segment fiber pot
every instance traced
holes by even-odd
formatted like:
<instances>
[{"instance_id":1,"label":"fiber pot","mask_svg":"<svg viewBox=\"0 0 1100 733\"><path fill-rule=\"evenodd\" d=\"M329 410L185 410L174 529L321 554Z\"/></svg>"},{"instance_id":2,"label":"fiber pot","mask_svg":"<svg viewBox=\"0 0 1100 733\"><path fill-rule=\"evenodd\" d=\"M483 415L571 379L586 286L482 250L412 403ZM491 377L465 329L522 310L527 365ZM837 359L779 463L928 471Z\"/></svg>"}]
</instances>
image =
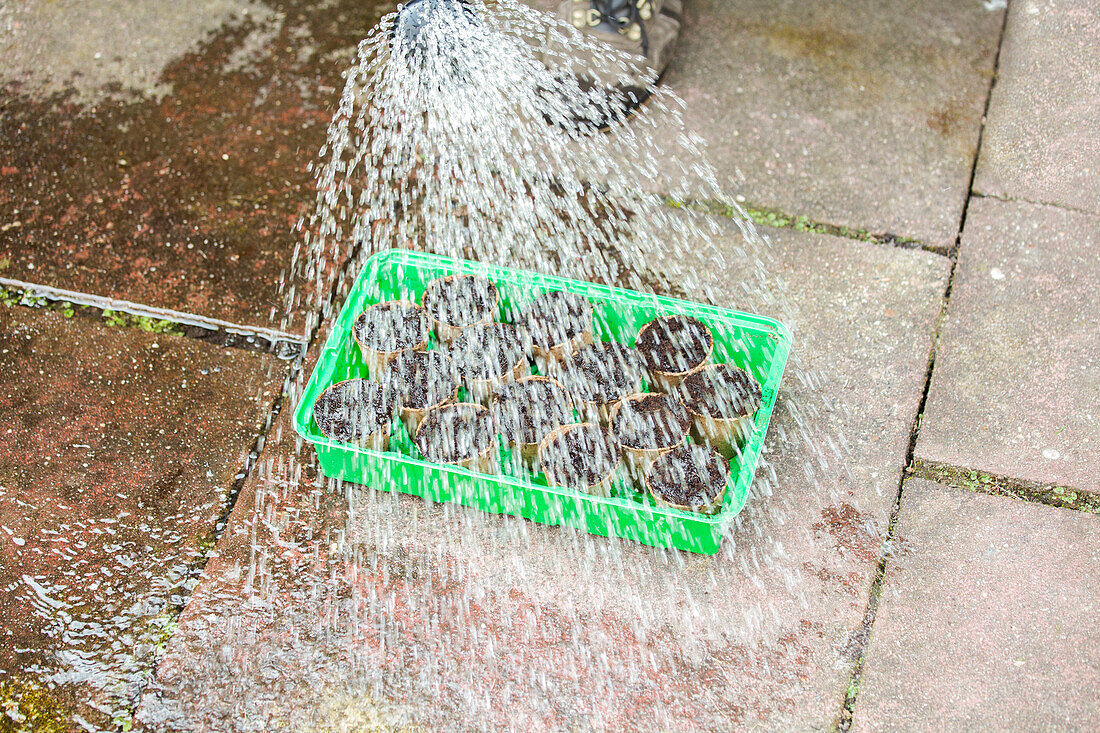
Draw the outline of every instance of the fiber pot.
<instances>
[{"instance_id":1,"label":"fiber pot","mask_svg":"<svg viewBox=\"0 0 1100 733\"><path fill-rule=\"evenodd\" d=\"M428 316L435 333L442 343L448 344L455 340L463 330L472 326L487 324L494 321L498 310L499 294L497 287L485 277L466 274L460 274L439 278L428 283L421 298L421 304Z\"/></svg>"},{"instance_id":2,"label":"fiber pot","mask_svg":"<svg viewBox=\"0 0 1100 733\"><path fill-rule=\"evenodd\" d=\"M578 350L562 366L561 380L572 398L575 405L587 421L609 425L611 410L623 397L640 391L644 371L637 353L631 348L618 343L596 342Z\"/></svg>"},{"instance_id":3,"label":"fiber pot","mask_svg":"<svg viewBox=\"0 0 1100 733\"><path fill-rule=\"evenodd\" d=\"M622 454L614 440L605 428L595 423L575 423L557 428L549 433L538 447L538 462L549 485L574 488L594 495L608 497L617 480L622 461Z\"/></svg>"},{"instance_id":4,"label":"fiber pot","mask_svg":"<svg viewBox=\"0 0 1100 733\"><path fill-rule=\"evenodd\" d=\"M645 471L654 460L683 443L692 421L687 411L676 397L660 393L639 393L625 397L612 409L610 419L610 430L622 451L630 474L639 491L643 488Z\"/></svg>"},{"instance_id":5,"label":"fiber pot","mask_svg":"<svg viewBox=\"0 0 1100 733\"><path fill-rule=\"evenodd\" d=\"M719 364L700 367L685 376L679 390L685 406L692 418L692 434L695 440L712 446L728 459L732 459L739 448L752 434L755 429L755 412L761 406L762 395L759 383L744 370L729 364Z\"/></svg>"},{"instance_id":6,"label":"fiber pot","mask_svg":"<svg viewBox=\"0 0 1100 733\"><path fill-rule=\"evenodd\" d=\"M492 391L500 385L514 381L529 372L527 357L529 349L519 331L512 325L500 323L490 323L467 328L456 338L448 352L452 359L471 400L488 405Z\"/></svg>"},{"instance_id":7,"label":"fiber pot","mask_svg":"<svg viewBox=\"0 0 1100 733\"><path fill-rule=\"evenodd\" d=\"M534 360L543 375L554 375L560 373L560 364L578 350L593 342L593 330L592 326L593 304L581 295L565 291L550 291L537 297L524 308L517 324L530 336Z\"/></svg>"},{"instance_id":8,"label":"fiber pot","mask_svg":"<svg viewBox=\"0 0 1100 733\"><path fill-rule=\"evenodd\" d=\"M400 408L399 413L409 435L414 436L423 417L429 410L455 400L458 394L459 380L456 369L450 357L440 350L427 351L415 351L403 353L392 362L386 374L386 381L391 384Z\"/></svg>"},{"instance_id":9,"label":"fiber pot","mask_svg":"<svg viewBox=\"0 0 1100 733\"><path fill-rule=\"evenodd\" d=\"M551 431L563 425L575 422L572 403L561 382L545 376L525 376L514 382L498 386L492 393L490 408L493 414L496 426L513 452L518 453L527 467L536 471L538 446Z\"/></svg>"},{"instance_id":10,"label":"fiber pot","mask_svg":"<svg viewBox=\"0 0 1100 733\"><path fill-rule=\"evenodd\" d=\"M352 335L360 350L371 377L377 379L379 374L398 356L407 351L423 350L428 342L429 320L423 308L409 301L401 300L392 300L369 307L358 316L351 327Z\"/></svg>"},{"instance_id":11,"label":"fiber pot","mask_svg":"<svg viewBox=\"0 0 1100 733\"><path fill-rule=\"evenodd\" d=\"M434 408L428 411L416 431L415 444L422 456L433 462L459 466L476 472L490 474L497 472L497 447L495 430L489 410L482 405L470 403L453 403Z\"/></svg>"},{"instance_id":12,"label":"fiber pot","mask_svg":"<svg viewBox=\"0 0 1100 733\"><path fill-rule=\"evenodd\" d=\"M704 364L710 359L713 349L713 334L701 320L690 316L671 315L656 318L643 326L635 340L635 347L646 370L651 385L660 391L673 392L688 372Z\"/></svg>"},{"instance_id":13,"label":"fiber pot","mask_svg":"<svg viewBox=\"0 0 1100 733\"><path fill-rule=\"evenodd\" d=\"M313 406L313 417L321 433L331 439L378 451L388 451L391 421L397 410L397 400L388 385L362 379L352 379L333 384L319 395Z\"/></svg>"},{"instance_id":14,"label":"fiber pot","mask_svg":"<svg viewBox=\"0 0 1100 733\"><path fill-rule=\"evenodd\" d=\"M720 510L728 489L729 471L729 462L714 449L698 445L682 445L656 458L645 472L645 488L656 503L677 509L707 514L713 514Z\"/></svg>"}]
</instances>

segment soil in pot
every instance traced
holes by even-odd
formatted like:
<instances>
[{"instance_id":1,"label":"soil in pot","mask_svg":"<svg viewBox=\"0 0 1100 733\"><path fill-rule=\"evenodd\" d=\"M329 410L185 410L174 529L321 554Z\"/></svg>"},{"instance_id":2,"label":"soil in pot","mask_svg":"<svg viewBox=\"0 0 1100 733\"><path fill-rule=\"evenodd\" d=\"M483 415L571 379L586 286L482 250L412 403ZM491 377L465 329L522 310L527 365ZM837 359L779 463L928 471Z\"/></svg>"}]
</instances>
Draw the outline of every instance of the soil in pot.
<instances>
[{"instance_id":1,"label":"soil in pot","mask_svg":"<svg viewBox=\"0 0 1100 733\"><path fill-rule=\"evenodd\" d=\"M491 393L491 408L497 428L514 451L518 451L528 466L534 468L539 443L555 428L575 421L572 403L560 382L544 376L526 376L514 382L500 385Z\"/></svg>"},{"instance_id":2,"label":"soil in pot","mask_svg":"<svg viewBox=\"0 0 1100 733\"><path fill-rule=\"evenodd\" d=\"M713 513L719 510L726 494L729 475L729 462L712 448L695 444L679 446L656 459L647 470L645 476L645 487L658 503L689 511Z\"/></svg>"},{"instance_id":3,"label":"soil in pot","mask_svg":"<svg viewBox=\"0 0 1100 733\"><path fill-rule=\"evenodd\" d=\"M393 391L388 385L362 379L352 379L331 385L318 397L313 407L313 417L321 433L330 439L351 443L376 450L387 450L390 430L390 423L397 410L397 400Z\"/></svg>"},{"instance_id":4,"label":"soil in pot","mask_svg":"<svg viewBox=\"0 0 1100 733\"><path fill-rule=\"evenodd\" d=\"M562 367L561 381L573 399L576 406L583 411L589 421L599 421L606 425L609 421L611 408L625 396L638 392L641 387L643 368L637 352L633 349L617 343L598 342L582 348L572 355Z\"/></svg>"},{"instance_id":5,"label":"soil in pot","mask_svg":"<svg viewBox=\"0 0 1100 733\"><path fill-rule=\"evenodd\" d=\"M622 448L636 486L639 490L643 489L644 472L655 458L682 443L691 425L691 418L686 409L676 397L660 393L630 395L621 400L611 413L610 429Z\"/></svg>"},{"instance_id":6,"label":"soil in pot","mask_svg":"<svg viewBox=\"0 0 1100 733\"><path fill-rule=\"evenodd\" d=\"M386 373L386 379L391 385L400 406L400 414L410 436L414 435L425 413L430 409L456 398L459 382L457 371L451 359L441 350L427 351L412 351L401 354L391 364Z\"/></svg>"},{"instance_id":7,"label":"soil in pot","mask_svg":"<svg viewBox=\"0 0 1100 733\"><path fill-rule=\"evenodd\" d=\"M409 301L395 300L373 305L359 315L352 326L352 335L362 353L372 377L400 354L406 351L426 348L428 338L429 320L423 308Z\"/></svg>"},{"instance_id":8,"label":"soil in pot","mask_svg":"<svg viewBox=\"0 0 1100 733\"><path fill-rule=\"evenodd\" d=\"M518 330L510 324L493 323L466 328L453 343L448 351L462 380L474 401L487 403L492 389L503 383L514 381L528 371L527 354L529 350Z\"/></svg>"},{"instance_id":9,"label":"soil in pot","mask_svg":"<svg viewBox=\"0 0 1100 733\"><path fill-rule=\"evenodd\" d=\"M684 376L679 392L693 420L692 433L697 440L711 445L728 458L732 458L738 446L751 435L755 427L754 416L762 401L761 386L745 371L731 364L705 365Z\"/></svg>"},{"instance_id":10,"label":"soil in pot","mask_svg":"<svg viewBox=\"0 0 1100 733\"><path fill-rule=\"evenodd\" d=\"M495 426L489 410L481 405L470 403L453 403L429 410L417 429L415 439L416 447L425 459L433 462L457 465L484 473L494 473L497 449Z\"/></svg>"},{"instance_id":11,"label":"soil in pot","mask_svg":"<svg viewBox=\"0 0 1100 733\"><path fill-rule=\"evenodd\" d=\"M596 423L577 423L556 428L541 443L538 450L538 463L550 485L576 488L599 496L609 496L622 460L622 454L614 439L606 429Z\"/></svg>"},{"instance_id":12,"label":"soil in pot","mask_svg":"<svg viewBox=\"0 0 1100 733\"><path fill-rule=\"evenodd\" d=\"M700 320L689 316L673 315L656 318L642 327L635 341L635 346L651 382L660 390L670 392L675 388L686 373L703 364L709 359L713 348L713 336L708 327Z\"/></svg>"},{"instance_id":13,"label":"soil in pot","mask_svg":"<svg viewBox=\"0 0 1100 733\"><path fill-rule=\"evenodd\" d=\"M420 302L431 321L438 337L445 343L450 343L467 327L489 323L495 320L499 298L499 292L495 285L486 278L474 275L452 275L428 282Z\"/></svg>"},{"instance_id":14,"label":"soil in pot","mask_svg":"<svg viewBox=\"0 0 1100 733\"><path fill-rule=\"evenodd\" d=\"M587 344L591 344L593 338L592 325L593 307L590 301L578 294L562 291L551 291L536 297L523 311L516 323L530 336L535 361L544 375L558 372L559 363Z\"/></svg>"}]
</instances>

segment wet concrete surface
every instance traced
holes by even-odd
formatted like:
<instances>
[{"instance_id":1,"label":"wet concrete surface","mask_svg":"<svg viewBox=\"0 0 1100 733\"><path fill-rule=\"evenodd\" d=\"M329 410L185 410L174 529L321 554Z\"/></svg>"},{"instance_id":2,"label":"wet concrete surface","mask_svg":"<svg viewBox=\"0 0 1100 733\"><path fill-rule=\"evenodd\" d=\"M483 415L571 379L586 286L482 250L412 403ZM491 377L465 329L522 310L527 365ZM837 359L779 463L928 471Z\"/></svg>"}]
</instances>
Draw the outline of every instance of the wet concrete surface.
<instances>
[{"instance_id":1,"label":"wet concrete surface","mask_svg":"<svg viewBox=\"0 0 1100 733\"><path fill-rule=\"evenodd\" d=\"M966 200L1004 12L998 3L939 1L914 4L903 0L844 2L698 0L684 3L684 25L673 59L661 82L685 100L684 126L704 137L720 183L752 205L872 234L914 239L941 252L953 246ZM681 175L683 161L662 160L665 178L652 184L664 190ZM658 138L669 147L679 132L671 125Z\"/></svg>"},{"instance_id":2,"label":"wet concrete surface","mask_svg":"<svg viewBox=\"0 0 1100 733\"><path fill-rule=\"evenodd\" d=\"M1100 95L1100 77L1096 73L1096 40L1100 35L1100 9L1088 0L1030 0L1010 3L1004 37L998 81L990 96L988 122L974 182L975 191L1000 197L1060 205L1100 215L1100 138L1094 133L1100 126L1100 107L1094 102Z\"/></svg>"},{"instance_id":3,"label":"wet concrete surface","mask_svg":"<svg viewBox=\"0 0 1100 733\"><path fill-rule=\"evenodd\" d=\"M433 728L829 728L840 713L850 672L869 634L862 621L924 385L927 360L949 266L945 257L781 230L770 258L791 290L797 357L827 380L787 380L769 437L774 448L761 470L776 493L751 503L725 553L714 559L671 553L326 482L298 446L284 411L176 632L174 614L191 588L223 501L286 367L265 356L18 308L0 311L0 414L8 417L0 451L0 721L43 730L122 726L140 697L140 718L149 729L379 728L415 720ZM256 326L283 327L281 279L299 238L291 227L314 203L311 172L354 47L390 3L205 0L201 4L18 2L0 7L0 47L9 61L0 75L0 276ZM681 47L664 81L688 100L688 122L710 138L720 175L751 203L871 233L903 235L947 251L960 219L1003 10L997 2L954 4L688 3ZM917 451L950 444L945 464L995 471L1031 466L1016 453L994 466L983 463L989 435L961 409L944 418L945 385L977 378L976 396L1001 388L988 375L1002 356L959 359L958 331L948 327ZM1000 295L967 284L989 260L997 219L974 198L964 248L956 291L973 335L992 322L1011 330L1040 318L1059 324L1088 313L1070 298L1029 301L1008 267L997 267L1018 297L985 320ZM646 281L675 294L768 313L737 289L739 237L732 225L717 254L701 248L690 262L650 262L663 272ZM1060 202L1090 207L1054 180L1059 166L1039 166L1035 181L991 157L979 164L979 190L1010 196L1052 190ZM819 486L804 472L806 404L852 445ZM882 701L897 669L871 657L866 704L855 723L908 720ZM1054 515L1024 511L1006 523L993 498L959 509L1014 532ZM991 145L1018 126L1009 76L992 108ZM1031 219L1076 243L1088 217L1049 212ZM887 603L881 649L920 625ZM1039 361L1068 374L1063 357L1089 341L1069 331ZM901 534L943 540L911 514L926 492L924 483L903 510ZM1059 447L1058 477L1088 481L1088 462ZM1055 441L1072 436L1043 404L1031 410L1049 417L1030 427ZM977 690L991 700L1023 689L1015 678ZM1088 164L1087 145L1060 159L1079 177ZM1044 288L1066 274L1029 266L1025 274ZM1064 423L1091 439L1079 410ZM1079 379L1057 404L1089 394ZM1052 528L1036 534L1059 548L1065 538ZM1030 563L1043 555L1033 542L1017 554ZM288 330L300 329L304 309L294 304ZM942 582L936 562L923 562L921 571ZM1006 394L1027 384L1012 372ZM1042 681L1053 666L1019 677ZM974 613L957 621L970 634ZM1060 40L1056 60L1074 51ZM1053 480L1040 462L1036 481Z\"/></svg>"},{"instance_id":4,"label":"wet concrete surface","mask_svg":"<svg viewBox=\"0 0 1100 733\"><path fill-rule=\"evenodd\" d=\"M292 230L297 220L310 211L314 200L313 176L307 168L320 149L342 85L340 75L354 55L355 47L389 5L346 1L341 3L273 2L252 15L200 38L193 49L169 60L147 92L89 102L76 88L51 94L33 79L7 82L0 95L0 276L204 315L244 325L280 327L285 307L279 284L301 235ZM158 33L194 32L191 23L167 24ZM301 310L286 330L302 329ZM120 95L128 89L125 75L114 86ZM133 85L140 87L151 76L145 71ZM289 278L301 293L310 286Z\"/></svg>"},{"instance_id":5,"label":"wet concrete surface","mask_svg":"<svg viewBox=\"0 0 1100 733\"><path fill-rule=\"evenodd\" d=\"M1100 298L1095 287L1100 275L1095 246L1100 242L1100 217L1045 206L978 198L971 202L935 372L932 378L915 457L931 466L964 466L1032 484L1059 486L1067 492L1100 493L1100 420L1095 411L1100 390L1100 334L1094 326L1100 318Z\"/></svg>"},{"instance_id":6,"label":"wet concrete surface","mask_svg":"<svg viewBox=\"0 0 1100 733\"><path fill-rule=\"evenodd\" d=\"M174 618L193 582L191 574L208 547L229 491L285 378L286 364L261 353L225 350L184 337L104 326L52 311L0 305L0 661L0 728L27 715L31 729L47 729L47 721L64 721L63 730L84 719L102 728L124 717L172 629Z\"/></svg>"}]
</instances>

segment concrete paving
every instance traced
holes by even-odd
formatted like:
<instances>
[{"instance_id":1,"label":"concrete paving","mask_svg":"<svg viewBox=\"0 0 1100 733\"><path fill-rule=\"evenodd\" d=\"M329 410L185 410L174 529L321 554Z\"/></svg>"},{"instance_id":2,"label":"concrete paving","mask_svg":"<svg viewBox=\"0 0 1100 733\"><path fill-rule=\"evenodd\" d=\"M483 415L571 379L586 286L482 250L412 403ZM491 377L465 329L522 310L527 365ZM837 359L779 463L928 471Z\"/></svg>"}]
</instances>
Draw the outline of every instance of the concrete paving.
<instances>
[{"instance_id":1,"label":"concrete paving","mask_svg":"<svg viewBox=\"0 0 1100 733\"><path fill-rule=\"evenodd\" d=\"M968 467L1037 484L1052 484L1094 493L1100 492L1100 417L1096 410L1100 384L1100 337L1095 325L1100 317L1100 298L1095 287L1100 278L1096 247L1100 240L1100 217L1069 212L1057 208L976 198L971 203L958 262L956 278L916 449L916 458L925 463Z\"/></svg>"},{"instance_id":2,"label":"concrete paving","mask_svg":"<svg viewBox=\"0 0 1100 733\"><path fill-rule=\"evenodd\" d=\"M1100 126L1100 78L1096 73L1096 40L1100 35L1100 10L1089 0L1028 0L1010 3L997 83L991 95L986 129L976 171L975 190L984 194L1056 204L1100 214Z\"/></svg>"},{"instance_id":3,"label":"concrete paving","mask_svg":"<svg viewBox=\"0 0 1100 733\"><path fill-rule=\"evenodd\" d=\"M796 360L782 389L755 495L717 557L671 553L324 481L281 413L200 582L187 574L204 558L244 454L270 411L287 365L246 350L217 348L135 318L115 328L76 309L37 310L0 298L0 600L0 730L118 730L385 729L416 721L431 729L829 729L833 724L896 728L1097 727L1095 701L1077 692L1096 687L1094 616L1095 517L907 481L877 621L865 616L909 450L921 474L1060 504L1096 491L1095 360L1097 216L1096 211L1094 111L1082 102L1096 96L1087 45L1097 16L1082 2L1012 2L994 97L988 98L1005 12L1003 2L848 2L686 2L683 37L665 82L687 100L686 122L709 139L719 177L753 206L779 209L788 220L846 226L852 240L776 229L765 247L722 218L716 245L649 261L645 280L678 295L775 315L794 326ZM291 227L315 199L310 172L353 48L391 3L348 0L137 0L133 3L0 1L0 277L243 324L298 330L306 307L284 308L282 282L310 292L287 268L297 239ZM856 241L866 233L911 238L958 259L956 282L948 293L949 257ZM977 193L1056 205L995 201L967 191L975 164ZM862 690L849 679L866 651ZM946 295L948 322L935 328ZM962 247L952 251L965 210Z\"/></svg>"},{"instance_id":4,"label":"concrete paving","mask_svg":"<svg viewBox=\"0 0 1100 733\"><path fill-rule=\"evenodd\" d=\"M193 583L189 573L199 560L232 485L284 379L285 365L264 354L224 350L184 337L101 325L80 317L16 306L0 306L0 514L0 729L23 716L31 730L56 730L48 725L81 719L102 728L126 713L170 631L173 612Z\"/></svg>"},{"instance_id":5,"label":"concrete paving","mask_svg":"<svg viewBox=\"0 0 1100 733\"><path fill-rule=\"evenodd\" d=\"M898 524L899 553L890 560L866 660L853 728L858 731L899 730L1048 730L1083 731L1100 729L1100 631L1094 621L1100 608L1100 520L1088 514L988 496L914 480L906 483Z\"/></svg>"},{"instance_id":6,"label":"concrete paving","mask_svg":"<svg viewBox=\"0 0 1100 733\"><path fill-rule=\"evenodd\" d=\"M381 15L382 4L346 1L342 3L289 2L271 10L257 3L206 2L197 6L169 2L79 3L80 13L59 13L57 3L20 3L5 47L39 71L1 86L0 138L4 146L0 176L0 277L117 298L253 326L300 332L303 313L283 324L286 307L280 284L299 236L292 226L312 208L315 192L307 166L321 147L342 83L340 76L360 40ZM118 34L150 48L136 57L117 49ZM84 82L55 91L77 71ZM217 19L236 14L237 20L222 28ZM89 88L117 92L96 97ZM291 276L286 284L309 288Z\"/></svg>"},{"instance_id":7,"label":"concrete paving","mask_svg":"<svg viewBox=\"0 0 1100 733\"><path fill-rule=\"evenodd\" d=\"M345 487L351 504L314 474L308 449L297 456L287 417L280 417L281 436L261 458L262 471L248 481L207 578L190 605L138 718L174 730L218 725L235 717L263 726L335 727L342 700L359 699L358 709L392 723L413 722L435 729L626 727L713 730L734 726L828 727L838 715L848 676L851 634L859 627L900 474L948 269L942 257L807 234L780 232L771 251L777 268L790 282L797 353L809 368L828 368L819 395L800 382L807 374L790 374L772 430L774 459L762 478L775 471L774 495L752 504L724 555L711 558L586 537L564 530ZM820 441L851 442L850 473L819 466L797 438L801 422ZM735 283L750 267L730 258L717 299L730 306L743 298ZM741 238L730 222L717 250L729 253ZM861 409L829 415L822 402L859 404ZM711 259L705 251L684 266L695 270ZM693 621L688 627L672 621L687 609ZM287 694L302 701L292 709L279 703ZM292 652L279 653L288 638L296 639Z\"/></svg>"},{"instance_id":8,"label":"concrete paving","mask_svg":"<svg viewBox=\"0 0 1100 733\"><path fill-rule=\"evenodd\" d=\"M1003 16L995 3L938 1L930 3L872 0L838 3L761 0L746 2L702 1L685 4L683 37L664 82L686 101L685 123L704 137L721 179L750 203L826 223L911 238L944 250L954 244L968 187Z\"/></svg>"}]
</instances>

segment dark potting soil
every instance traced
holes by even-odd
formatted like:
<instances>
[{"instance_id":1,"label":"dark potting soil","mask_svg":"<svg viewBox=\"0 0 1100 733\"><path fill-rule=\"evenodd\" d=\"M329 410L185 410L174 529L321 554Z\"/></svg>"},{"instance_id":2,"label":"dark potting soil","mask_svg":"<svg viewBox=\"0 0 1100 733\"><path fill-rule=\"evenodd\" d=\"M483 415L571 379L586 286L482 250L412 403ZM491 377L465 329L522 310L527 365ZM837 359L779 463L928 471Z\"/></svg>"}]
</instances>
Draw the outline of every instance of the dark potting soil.
<instances>
[{"instance_id":1,"label":"dark potting soil","mask_svg":"<svg viewBox=\"0 0 1100 733\"><path fill-rule=\"evenodd\" d=\"M550 432L558 426L574 422L573 408L565 390L558 384L543 377L528 377L515 382L500 385L493 391L491 407L498 430L510 441L527 444L540 442Z\"/></svg>"},{"instance_id":2,"label":"dark potting soil","mask_svg":"<svg viewBox=\"0 0 1100 733\"><path fill-rule=\"evenodd\" d=\"M448 352L460 374L467 379L481 380L498 378L510 372L525 356L527 350L518 330L510 324L493 323L474 326L464 329L455 340Z\"/></svg>"},{"instance_id":3,"label":"dark potting soil","mask_svg":"<svg viewBox=\"0 0 1100 733\"><path fill-rule=\"evenodd\" d=\"M639 390L643 368L636 350L617 343L598 342L579 349L565 364L562 380L570 394L581 402L609 403Z\"/></svg>"},{"instance_id":4,"label":"dark potting soil","mask_svg":"<svg viewBox=\"0 0 1100 733\"><path fill-rule=\"evenodd\" d=\"M422 409L436 405L452 396L458 384L458 376L452 360L440 350L423 352L415 351L403 353L393 361L386 373L386 377L392 384L400 405L405 408Z\"/></svg>"},{"instance_id":5,"label":"dark potting soil","mask_svg":"<svg viewBox=\"0 0 1100 733\"><path fill-rule=\"evenodd\" d=\"M352 327L353 337L362 347L381 352L393 352L417 347L426 340L428 332L428 318L424 309L414 304L393 301L372 306L358 316Z\"/></svg>"},{"instance_id":6,"label":"dark potting soil","mask_svg":"<svg viewBox=\"0 0 1100 733\"><path fill-rule=\"evenodd\" d=\"M651 393L635 399L628 399L621 402L612 422L611 431L619 440L620 444L631 448L646 449L668 448L683 440L692 419L680 401L673 396L657 393Z\"/></svg>"},{"instance_id":7,"label":"dark potting soil","mask_svg":"<svg viewBox=\"0 0 1100 733\"><path fill-rule=\"evenodd\" d=\"M540 447L539 458L543 471L557 483L585 489L602 481L621 461L621 451L608 431L598 425L589 423L571 426Z\"/></svg>"},{"instance_id":8,"label":"dark potting soil","mask_svg":"<svg viewBox=\"0 0 1100 733\"><path fill-rule=\"evenodd\" d=\"M388 424L392 418L397 408L396 396L391 388L387 385L362 379L354 379L332 385L319 396L313 407L313 416L322 433L331 439L349 442L364 438Z\"/></svg>"},{"instance_id":9,"label":"dark potting soil","mask_svg":"<svg viewBox=\"0 0 1100 733\"><path fill-rule=\"evenodd\" d=\"M489 410L479 405L467 403L458 403L434 409L428 412L416 433L416 445L421 454L428 460L445 463L452 463L476 457L492 445L495 438L494 424Z\"/></svg>"},{"instance_id":10,"label":"dark potting soil","mask_svg":"<svg viewBox=\"0 0 1100 733\"><path fill-rule=\"evenodd\" d=\"M547 349L569 341L591 328L593 307L587 299L577 294L561 291L554 291L542 294L533 300L524 310L518 322L527 330L534 345Z\"/></svg>"},{"instance_id":11,"label":"dark potting soil","mask_svg":"<svg viewBox=\"0 0 1100 733\"><path fill-rule=\"evenodd\" d=\"M752 414L758 409L761 403L762 396L760 384L744 370L729 364L710 365L685 377L681 385L681 389L685 406L693 412L717 418L733 419Z\"/></svg>"},{"instance_id":12,"label":"dark potting soil","mask_svg":"<svg viewBox=\"0 0 1100 733\"><path fill-rule=\"evenodd\" d=\"M496 286L484 277L469 275L460 275L434 280L428 284L422 297L422 305L430 316L443 323L454 326L465 326L474 324L494 317L497 305L498 293Z\"/></svg>"},{"instance_id":13,"label":"dark potting soil","mask_svg":"<svg viewBox=\"0 0 1100 733\"><path fill-rule=\"evenodd\" d=\"M635 346L645 367L650 370L667 373L679 373L693 368L703 363L710 353L713 341L710 331L703 322L693 317L674 315L656 318L644 327L636 339Z\"/></svg>"},{"instance_id":14,"label":"dark potting soil","mask_svg":"<svg viewBox=\"0 0 1100 733\"><path fill-rule=\"evenodd\" d=\"M729 473L729 465L725 458L712 449L699 445L684 445L676 448L654 461L647 472L647 485L652 491L671 504L693 508L709 506L726 485Z\"/></svg>"}]
</instances>

